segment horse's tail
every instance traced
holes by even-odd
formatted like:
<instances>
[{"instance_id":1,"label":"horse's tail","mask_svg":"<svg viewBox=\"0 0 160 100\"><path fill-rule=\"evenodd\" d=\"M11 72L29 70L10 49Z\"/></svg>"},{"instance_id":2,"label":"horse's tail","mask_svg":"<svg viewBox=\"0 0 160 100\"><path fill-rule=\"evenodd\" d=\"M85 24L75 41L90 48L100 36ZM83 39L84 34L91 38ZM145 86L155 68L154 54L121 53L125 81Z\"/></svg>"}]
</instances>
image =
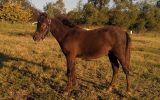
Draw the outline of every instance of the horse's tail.
<instances>
[{"instance_id":1,"label":"horse's tail","mask_svg":"<svg viewBox=\"0 0 160 100\"><path fill-rule=\"evenodd\" d=\"M131 39L128 33L126 31L126 51L125 49L126 53L126 66L128 66L129 68L130 62L131 53L130 55L131 42Z\"/></svg>"}]
</instances>

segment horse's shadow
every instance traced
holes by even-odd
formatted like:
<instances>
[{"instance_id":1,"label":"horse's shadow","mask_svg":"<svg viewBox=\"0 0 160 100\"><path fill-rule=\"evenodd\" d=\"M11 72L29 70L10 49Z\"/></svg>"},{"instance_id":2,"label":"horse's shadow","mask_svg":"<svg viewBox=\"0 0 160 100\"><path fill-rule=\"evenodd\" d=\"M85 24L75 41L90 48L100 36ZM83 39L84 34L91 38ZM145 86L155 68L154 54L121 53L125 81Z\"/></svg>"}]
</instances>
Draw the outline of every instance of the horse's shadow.
<instances>
[{"instance_id":1,"label":"horse's shadow","mask_svg":"<svg viewBox=\"0 0 160 100\"><path fill-rule=\"evenodd\" d=\"M33 61L31 61L18 57L14 57L10 55L5 54L0 52L0 69L3 69L1 68L6 67L11 68L11 71L17 71L17 72L22 74L23 75L28 76L34 79L39 80L41 79L41 77L38 75L32 72L26 68L22 68L20 69L19 70L18 65L14 64L10 65L10 66L4 63L12 61L17 62L23 62L27 64L36 65L37 67L41 67L43 70L44 71L50 70L54 68L50 68L50 66L46 64L45 65L42 61L42 63L38 63ZM51 80L52 79L42 78L45 82L49 83L50 87L56 91L59 92L54 88L52 87L57 87L57 84ZM54 85L56 84L56 86L53 86L54 83Z\"/></svg>"},{"instance_id":2,"label":"horse's shadow","mask_svg":"<svg viewBox=\"0 0 160 100\"><path fill-rule=\"evenodd\" d=\"M0 53L0 69L8 65L3 64L5 63L3 62L16 61L18 62L19 61L27 63L34 65L36 65L40 67L42 67L43 70L49 69L49 65L44 64L42 63L38 63L31 61L29 61L25 59L17 57L15 57L2 53Z\"/></svg>"}]
</instances>

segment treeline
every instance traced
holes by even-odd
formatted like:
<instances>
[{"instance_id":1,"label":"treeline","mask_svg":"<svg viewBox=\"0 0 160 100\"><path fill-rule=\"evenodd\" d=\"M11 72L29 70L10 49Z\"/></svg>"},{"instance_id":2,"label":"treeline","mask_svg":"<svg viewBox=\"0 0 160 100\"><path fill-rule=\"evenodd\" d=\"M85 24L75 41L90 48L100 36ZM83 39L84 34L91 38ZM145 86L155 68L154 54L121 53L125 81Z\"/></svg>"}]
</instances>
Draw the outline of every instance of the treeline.
<instances>
[{"instance_id":1,"label":"treeline","mask_svg":"<svg viewBox=\"0 0 160 100\"><path fill-rule=\"evenodd\" d=\"M67 15L78 24L97 25L117 25L126 29L130 30L134 30L138 32L152 31L156 31L160 32L160 8L158 8L156 4L156 0L137 0L137 3L136 0L113 0L115 2L110 2L111 0L88 0L88 3L87 3L83 5L82 0L79 0L78 5L77 3L77 8L69 12L68 13Z\"/></svg>"},{"instance_id":2,"label":"treeline","mask_svg":"<svg viewBox=\"0 0 160 100\"><path fill-rule=\"evenodd\" d=\"M84 4L83 4L82 0L78 0L78 2L76 8L68 12L67 13L64 4L64 0L57 0L56 2L50 3L49 3L44 7L44 11L47 12L50 17L54 17L62 14L69 17L73 22L74 23L80 25L94 26L111 25L116 25L124 28L129 30L133 30L139 32L152 31L156 31L160 32L160 9L156 4L157 0L88 0L88 2ZM38 15L39 11L32 6L28 0L0 0L0 19L14 23L17 22L22 23L30 21L35 21Z\"/></svg>"}]
</instances>

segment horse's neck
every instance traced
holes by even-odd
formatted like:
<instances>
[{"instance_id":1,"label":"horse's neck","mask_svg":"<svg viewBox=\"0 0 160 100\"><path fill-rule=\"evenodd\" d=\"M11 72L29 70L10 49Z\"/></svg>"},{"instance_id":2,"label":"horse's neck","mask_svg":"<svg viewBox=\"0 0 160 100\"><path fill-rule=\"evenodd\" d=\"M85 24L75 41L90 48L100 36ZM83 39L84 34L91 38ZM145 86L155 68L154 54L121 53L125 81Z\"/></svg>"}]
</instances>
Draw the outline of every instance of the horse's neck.
<instances>
[{"instance_id":1,"label":"horse's neck","mask_svg":"<svg viewBox=\"0 0 160 100\"><path fill-rule=\"evenodd\" d=\"M52 23L50 28L52 29L50 29L52 34L56 39L56 40L60 43L66 35L68 30L69 30L68 27L65 26L59 21L52 19ZM55 25L55 23L56 23L56 24Z\"/></svg>"}]
</instances>

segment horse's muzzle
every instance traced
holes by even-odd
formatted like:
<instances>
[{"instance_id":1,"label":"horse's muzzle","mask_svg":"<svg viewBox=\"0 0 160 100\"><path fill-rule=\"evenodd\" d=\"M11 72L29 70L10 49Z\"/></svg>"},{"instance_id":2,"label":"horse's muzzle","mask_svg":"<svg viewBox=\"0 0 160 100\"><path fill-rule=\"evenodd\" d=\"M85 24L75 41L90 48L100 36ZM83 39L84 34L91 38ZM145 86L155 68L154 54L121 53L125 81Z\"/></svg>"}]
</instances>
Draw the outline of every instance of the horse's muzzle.
<instances>
[{"instance_id":1,"label":"horse's muzzle","mask_svg":"<svg viewBox=\"0 0 160 100\"><path fill-rule=\"evenodd\" d=\"M35 35L34 37L33 35L33 40L36 41Z\"/></svg>"},{"instance_id":2,"label":"horse's muzzle","mask_svg":"<svg viewBox=\"0 0 160 100\"><path fill-rule=\"evenodd\" d=\"M40 39L36 34L38 33L34 33L33 38L34 41L40 41Z\"/></svg>"}]
</instances>

